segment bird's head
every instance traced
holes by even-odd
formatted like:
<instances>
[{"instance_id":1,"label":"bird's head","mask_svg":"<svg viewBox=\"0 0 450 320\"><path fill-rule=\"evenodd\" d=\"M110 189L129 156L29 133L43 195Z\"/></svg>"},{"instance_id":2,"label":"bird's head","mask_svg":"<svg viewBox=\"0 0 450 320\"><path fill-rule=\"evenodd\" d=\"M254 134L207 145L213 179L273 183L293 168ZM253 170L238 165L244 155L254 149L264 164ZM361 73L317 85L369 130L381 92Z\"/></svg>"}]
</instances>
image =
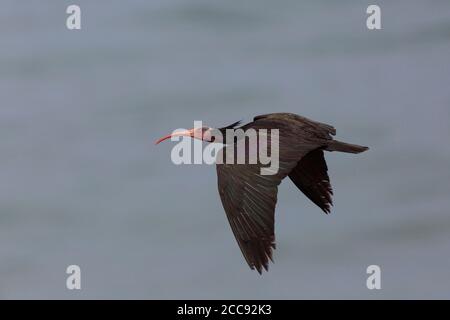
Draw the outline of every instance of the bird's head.
<instances>
[{"instance_id":1,"label":"bird's head","mask_svg":"<svg viewBox=\"0 0 450 320\"><path fill-rule=\"evenodd\" d=\"M212 142L216 140L215 139L213 132L214 129L206 126L201 126L203 127L195 127L189 130L175 131L171 134L165 136L159 139L154 144L158 144L163 141L176 136L185 136L204 141L208 142Z\"/></svg>"}]
</instances>

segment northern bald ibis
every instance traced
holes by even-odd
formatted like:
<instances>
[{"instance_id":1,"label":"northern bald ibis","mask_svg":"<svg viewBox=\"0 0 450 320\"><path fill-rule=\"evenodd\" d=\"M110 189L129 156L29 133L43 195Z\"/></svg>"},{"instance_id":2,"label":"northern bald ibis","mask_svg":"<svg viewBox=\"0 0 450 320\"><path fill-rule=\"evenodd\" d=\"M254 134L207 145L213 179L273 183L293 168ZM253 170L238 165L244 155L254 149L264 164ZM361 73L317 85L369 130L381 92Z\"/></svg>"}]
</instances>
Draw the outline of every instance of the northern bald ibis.
<instances>
[{"instance_id":1,"label":"northern bald ibis","mask_svg":"<svg viewBox=\"0 0 450 320\"><path fill-rule=\"evenodd\" d=\"M217 129L206 127L195 128L163 137L157 143L175 136L187 136L209 142L221 142L225 145L221 151L225 154L231 154L231 148L236 148L237 141L234 137L232 141L219 141L211 134L212 130L218 130L225 138L227 130L247 130L252 128L257 131L261 129L271 130L278 129L279 135L279 170L273 175L262 175L260 169L264 166L260 163L252 164L230 164L226 162L216 164L219 194L231 228L244 257L251 269L255 269L261 274L263 268L268 271L269 258L273 262L271 249L275 249L274 215L277 198L278 186L287 175L298 188L325 213L329 213L332 205L332 189L327 171L327 166L324 156L324 151L336 151L350 153L360 153L369 149L367 147L341 142L332 138L336 132L334 127L326 124L314 121L292 113L273 113L254 117L252 122L241 126L238 122L223 128ZM272 140L267 139L269 145Z\"/></svg>"}]
</instances>

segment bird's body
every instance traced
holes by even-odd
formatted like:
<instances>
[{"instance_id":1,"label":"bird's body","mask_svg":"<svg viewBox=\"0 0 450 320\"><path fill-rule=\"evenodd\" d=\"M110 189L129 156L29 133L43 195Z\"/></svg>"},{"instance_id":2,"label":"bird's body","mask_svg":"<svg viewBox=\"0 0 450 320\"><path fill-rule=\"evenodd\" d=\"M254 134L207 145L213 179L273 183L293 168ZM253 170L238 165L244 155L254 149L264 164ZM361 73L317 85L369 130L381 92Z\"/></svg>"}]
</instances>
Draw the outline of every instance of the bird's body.
<instances>
[{"instance_id":1,"label":"bird's body","mask_svg":"<svg viewBox=\"0 0 450 320\"><path fill-rule=\"evenodd\" d=\"M260 169L265 166L259 162L252 164L231 163L225 162L217 164L218 186L220 197L233 233L244 256L249 266L261 273L263 268L268 270L269 259L272 260L272 251L275 247L274 220L275 207L277 199L278 186L287 175L303 193L326 213L329 213L332 202L332 190L323 151L337 151L351 153L361 153L369 148L342 142L332 139L336 132L332 126L314 121L292 113L275 113L265 115L256 116L252 122L238 127L238 123L219 129L223 134L225 130L233 130L240 129L244 130L255 129L258 133L261 129L270 130L277 129L279 133L278 149L279 169L273 175L262 175ZM226 145L218 155L226 159L228 154L235 154L237 141L223 141ZM203 129L199 137L193 129L184 134L207 141L214 141L206 134L210 128ZM269 137L267 141L269 150L272 142Z\"/></svg>"}]
</instances>

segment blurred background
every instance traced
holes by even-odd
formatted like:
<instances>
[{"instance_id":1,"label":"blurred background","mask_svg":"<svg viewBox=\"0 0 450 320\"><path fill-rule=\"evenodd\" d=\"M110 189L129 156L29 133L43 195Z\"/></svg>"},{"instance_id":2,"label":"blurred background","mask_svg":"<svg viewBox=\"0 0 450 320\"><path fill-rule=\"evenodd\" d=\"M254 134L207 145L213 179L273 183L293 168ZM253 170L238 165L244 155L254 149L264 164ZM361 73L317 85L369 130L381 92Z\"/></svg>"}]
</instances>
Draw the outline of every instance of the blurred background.
<instances>
[{"instance_id":1,"label":"blurred background","mask_svg":"<svg viewBox=\"0 0 450 320\"><path fill-rule=\"evenodd\" d=\"M381 8L382 30L369 31L366 27L366 7L374 1L218 1L214 0L94 1L26 1L2 0L0 7L0 298L116 298L247 299L354 298L450 298L450 142L450 2L445 0L375 1ZM280 186L276 217L277 247L274 264L261 276L247 267L228 224L217 193L215 167L206 165L175 166L170 159L171 141L154 147L153 140L179 127L191 127L196 119L216 127L259 114L288 111L336 126L339 140L370 146L371 151L358 155L327 152L326 156L335 193L333 213L326 216L287 180ZM81 6L81 31L69 31L66 27L66 7L72 3ZM81 266L81 290L66 290L66 267L72 263ZM366 289L366 268L373 263L382 269L381 290Z\"/></svg>"}]
</instances>

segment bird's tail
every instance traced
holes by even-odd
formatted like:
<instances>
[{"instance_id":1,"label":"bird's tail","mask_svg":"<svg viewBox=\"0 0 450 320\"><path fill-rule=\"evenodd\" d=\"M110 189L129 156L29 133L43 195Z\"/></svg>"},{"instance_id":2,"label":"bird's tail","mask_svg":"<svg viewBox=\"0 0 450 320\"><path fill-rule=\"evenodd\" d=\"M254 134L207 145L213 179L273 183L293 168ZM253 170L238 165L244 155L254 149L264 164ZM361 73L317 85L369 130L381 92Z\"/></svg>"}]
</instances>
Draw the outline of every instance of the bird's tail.
<instances>
[{"instance_id":1,"label":"bird's tail","mask_svg":"<svg viewBox=\"0 0 450 320\"><path fill-rule=\"evenodd\" d=\"M350 153L360 153L365 151L369 149L369 147L352 144L347 143L336 140L331 140L325 149L328 151L336 151Z\"/></svg>"}]
</instances>

